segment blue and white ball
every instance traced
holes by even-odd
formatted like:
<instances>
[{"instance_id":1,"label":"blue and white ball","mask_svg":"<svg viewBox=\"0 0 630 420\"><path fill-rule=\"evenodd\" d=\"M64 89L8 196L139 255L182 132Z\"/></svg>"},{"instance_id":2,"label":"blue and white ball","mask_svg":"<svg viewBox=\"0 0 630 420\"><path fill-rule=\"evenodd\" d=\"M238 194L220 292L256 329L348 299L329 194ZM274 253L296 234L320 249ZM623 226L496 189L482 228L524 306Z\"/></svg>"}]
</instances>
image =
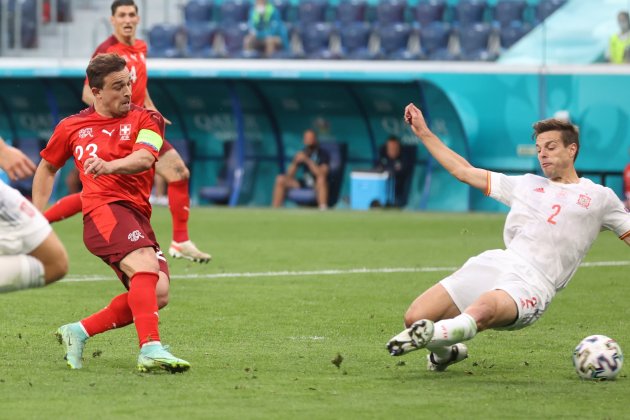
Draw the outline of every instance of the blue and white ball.
<instances>
[{"instance_id":1,"label":"blue and white ball","mask_svg":"<svg viewBox=\"0 0 630 420\"><path fill-rule=\"evenodd\" d=\"M582 379L601 380L613 380L619 373L623 364L623 356L622 351L619 345L615 340L603 335L592 335L585 338L578 344L573 353L573 363L577 373Z\"/></svg>"}]
</instances>

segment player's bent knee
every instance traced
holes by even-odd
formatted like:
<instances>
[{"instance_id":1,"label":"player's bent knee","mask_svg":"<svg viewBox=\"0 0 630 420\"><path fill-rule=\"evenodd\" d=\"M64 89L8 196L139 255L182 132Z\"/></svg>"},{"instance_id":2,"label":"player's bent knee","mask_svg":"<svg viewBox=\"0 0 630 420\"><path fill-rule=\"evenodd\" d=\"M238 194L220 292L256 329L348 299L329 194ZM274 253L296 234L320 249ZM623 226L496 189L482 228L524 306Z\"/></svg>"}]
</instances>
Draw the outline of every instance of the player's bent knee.
<instances>
[{"instance_id":1,"label":"player's bent knee","mask_svg":"<svg viewBox=\"0 0 630 420\"><path fill-rule=\"evenodd\" d=\"M63 278L69 272L69 267L67 258L59 258L59 259L44 265L45 271L45 280L47 284L57 281Z\"/></svg>"}]
</instances>

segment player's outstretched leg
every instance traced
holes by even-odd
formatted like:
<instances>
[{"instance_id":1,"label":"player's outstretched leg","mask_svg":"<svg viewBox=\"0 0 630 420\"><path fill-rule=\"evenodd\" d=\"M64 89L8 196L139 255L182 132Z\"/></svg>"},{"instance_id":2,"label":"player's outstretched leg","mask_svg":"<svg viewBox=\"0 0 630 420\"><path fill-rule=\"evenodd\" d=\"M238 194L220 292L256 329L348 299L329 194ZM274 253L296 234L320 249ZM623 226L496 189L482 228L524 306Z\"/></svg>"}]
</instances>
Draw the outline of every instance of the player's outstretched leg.
<instances>
[{"instance_id":1,"label":"player's outstretched leg","mask_svg":"<svg viewBox=\"0 0 630 420\"><path fill-rule=\"evenodd\" d=\"M64 325L58 328L55 334L59 343L65 345L66 354L64 357L67 362L68 367L72 369L82 369L83 354L83 350L88 337L80 323L73 323Z\"/></svg>"},{"instance_id":2,"label":"player's outstretched leg","mask_svg":"<svg viewBox=\"0 0 630 420\"><path fill-rule=\"evenodd\" d=\"M140 372L150 372L164 370L171 373L175 373L184 372L190 369L190 363L174 356L169 352L167 346L163 346L159 343L150 343L142 346L138 358L137 367Z\"/></svg>"},{"instance_id":3,"label":"player's outstretched leg","mask_svg":"<svg viewBox=\"0 0 630 420\"><path fill-rule=\"evenodd\" d=\"M458 343L451 346L450 349L445 358L440 358L436 353L432 352L427 355L427 369L430 371L445 371L447 367L453 364L460 362L464 360L468 357L468 350L466 345L462 343Z\"/></svg>"},{"instance_id":4,"label":"player's outstretched leg","mask_svg":"<svg viewBox=\"0 0 630 420\"><path fill-rule=\"evenodd\" d=\"M423 319L414 323L409 327L391 339L387 344L387 349L392 356L399 356L406 353L426 347L426 346L433 336L434 330L434 324L431 320Z\"/></svg>"}]
</instances>

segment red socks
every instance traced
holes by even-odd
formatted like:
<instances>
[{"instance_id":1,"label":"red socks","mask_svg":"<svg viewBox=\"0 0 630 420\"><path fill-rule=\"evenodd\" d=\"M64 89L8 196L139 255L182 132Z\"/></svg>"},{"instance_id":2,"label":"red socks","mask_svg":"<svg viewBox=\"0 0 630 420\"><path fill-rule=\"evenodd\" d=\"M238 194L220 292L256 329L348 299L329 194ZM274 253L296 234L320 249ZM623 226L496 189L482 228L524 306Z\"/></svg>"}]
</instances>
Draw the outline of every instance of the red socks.
<instances>
[{"instance_id":1,"label":"red socks","mask_svg":"<svg viewBox=\"0 0 630 420\"><path fill-rule=\"evenodd\" d=\"M172 182L168 184L168 195L169 207L172 215L173 235L173 241L178 242L183 242L189 240L188 228L189 210L190 204L189 185L188 178L180 181Z\"/></svg>"},{"instance_id":2,"label":"red socks","mask_svg":"<svg viewBox=\"0 0 630 420\"><path fill-rule=\"evenodd\" d=\"M64 197L59 200L47 210L43 214L50 223L56 222L72 216L82 211L82 204L81 193L76 193Z\"/></svg>"},{"instance_id":3,"label":"red socks","mask_svg":"<svg viewBox=\"0 0 630 420\"><path fill-rule=\"evenodd\" d=\"M81 322L89 337L97 334L105 332L111 329L125 327L133 322L133 316L128 304L128 293L124 293L114 298L107 307L96 313L82 320Z\"/></svg>"},{"instance_id":4,"label":"red socks","mask_svg":"<svg viewBox=\"0 0 630 420\"><path fill-rule=\"evenodd\" d=\"M157 273L149 272L138 272L130 279L130 289L128 293L128 305L133 315L133 321L135 325L139 339L140 346L148 342L155 341L160 341L158 329L158 309L156 293L156 287L159 277Z\"/></svg>"}]
</instances>

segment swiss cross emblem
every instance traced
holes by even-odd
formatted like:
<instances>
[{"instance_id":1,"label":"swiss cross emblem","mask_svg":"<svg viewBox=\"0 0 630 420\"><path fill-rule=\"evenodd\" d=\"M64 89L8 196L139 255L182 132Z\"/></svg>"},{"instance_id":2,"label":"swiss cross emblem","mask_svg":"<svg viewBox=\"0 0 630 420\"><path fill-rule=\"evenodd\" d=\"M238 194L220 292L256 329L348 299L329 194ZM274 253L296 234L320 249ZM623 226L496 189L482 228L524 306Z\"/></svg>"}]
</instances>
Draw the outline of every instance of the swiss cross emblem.
<instances>
[{"instance_id":1,"label":"swiss cross emblem","mask_svg":"<svg viewBox=\"0 0 630 420\"><path fill-rule=\"evenodd\" d=\"M120 140L130 140L131 128L131 124L121 124L119 134L120 132Z\"/></svg>"},{"instance_id":2,"label":"swiss cross emblem","mask_svg":"<svg viewBox=\"0 0 630 420\"><path fill-rule=\"evenodd\" d=\"M589 205L590 205L591 199L589 196L582 194L581 193L577 201L577 203L578 205L587 209L588 209Z\"/></svg>"}]
</instances>

